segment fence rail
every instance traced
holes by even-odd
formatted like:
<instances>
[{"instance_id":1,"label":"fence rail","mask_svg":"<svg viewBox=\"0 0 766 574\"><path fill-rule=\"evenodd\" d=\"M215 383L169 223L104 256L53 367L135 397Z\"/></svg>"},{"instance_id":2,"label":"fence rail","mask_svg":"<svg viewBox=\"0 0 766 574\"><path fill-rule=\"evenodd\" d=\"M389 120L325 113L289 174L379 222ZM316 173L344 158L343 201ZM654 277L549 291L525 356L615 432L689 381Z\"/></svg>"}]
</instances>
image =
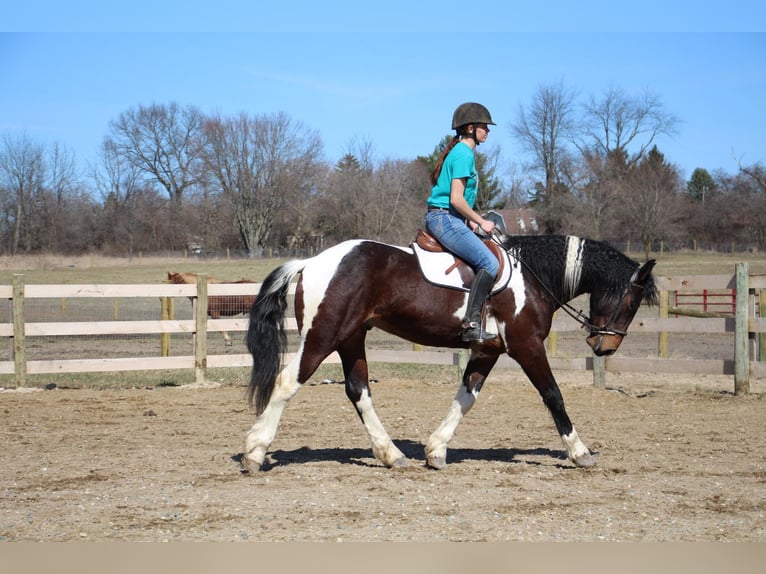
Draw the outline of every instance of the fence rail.
<instances>
[{"instance_id":1,"label":"fence rail","mask_svg":"<svg viewBox=\"0 0 766 574\"><path fill-rule=\"evenodd\" d=\"M212 319L207 318L207 297L256 294L261 284L207 284L205 275L200 275L196 285L153 284L149 285L54 285L24 284L23 275L15 275L13 285L0 285L0 297L9 300L10 310L8 322L0 322L0 336L9 339L10 360L0 360L0 375L12 375L12 386L26 386L28 375L59 373L105 372L171 369L194 369L197 380L204 380L208 368L247 367L253 362L249 354L209 354L207 348L207 334L221 331L238 332L247 330L247 317ZM750 377L766 378L766 353L764 346L766 318L757 316L756 310L766 308L766 275L750 275L745 264L738 264L734 275L715 275L656 278L662 293L659 317L636 317L630 329L630 333L656 333L658 337L657 358L598 357L566 358L554 356L558 334L580 330L581 326L566 315L555 318L548 345L554 348L550 361L552 368L564 370L593 370L595 386L604 386L605 372L612 371L734 375L735 393L748 393ZM27 360L28 338L82 335L119 335L142 334L168 335L175 333L191 334L194 341L192 354L175 356ZM29 321L25 316L25 302L43 298L72 299L179 298L190 297L194 305L192 319L121 320L105 321ZM733 333L735 342L731 359L716 360L667 359L667 337L672 333L710 334ZM727 290L745 295L736 298L734 314L730 317L671 317L678 308L668 305L678 291ZM412 350L391 350L370 348L367 358L372 362L384 362L459 365L466 359L462 351ZM519 368L515 362L505 356L498 361L498 367ZM287 329L298 329L294 318L287 318ZM324 362L338 364L339 358L334 354Z\"/></svg>"}]
</instances>

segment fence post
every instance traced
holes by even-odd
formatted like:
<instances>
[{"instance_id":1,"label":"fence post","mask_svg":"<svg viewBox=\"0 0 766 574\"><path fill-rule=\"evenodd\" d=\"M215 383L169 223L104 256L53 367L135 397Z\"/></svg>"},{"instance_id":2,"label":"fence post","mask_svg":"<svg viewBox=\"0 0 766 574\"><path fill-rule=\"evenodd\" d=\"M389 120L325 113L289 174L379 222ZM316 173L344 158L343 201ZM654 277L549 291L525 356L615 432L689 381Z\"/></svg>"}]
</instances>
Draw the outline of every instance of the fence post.
<instances>
[{"instance_id":1,"label":"fence post","mask_svg":"<svg viewBox=\"0 0 766 574\"><path fill-rule=\"evenodd\" d=\"M195 381L199 383L205 382L206 378L207 354L207 323L208 307L207 284L207 274L199 274L197 277L197 292L195 310L195 365Z\"/></svg>"},{"instance_id":2,"label":"fence post","mask_svg":"<svg viewBox=\"0 0 766 574\"><path fill-rule=\"evenodd\" d=\"M668 358L669 354L669 341L668 332L663 331L658 334L658 354L659 358ZM660 291L659 316L660 318L665 319L669 317L669 297L670 293L666 290Z\"/></svg>"},{"instance_id":3,"label":"fence post","mask_svg":"<svg viewBox=\"0 0 766 574\"><path fill-rule=\"evenodd\" d=\"M26 384L26 374L27 376L26 361L25 326L24 311L24 283L22 274L13 274L13 297L12 302L13 324L13 346L12 350L15 366L15 379L14 383L15 387L24 387Z\"/></svg>"},{"instance_id":4,"label":"fence post","mask_svg":"<svg viewBox=\"0 0 766 574\"><path fill-rule=\"evenodd\" d=\"M759 361L766 361L766 333L762 332L758 334L759 345L758 358ZM766 289L759 289L759 316L762 318L766 317Z\"/></svg>"},{"instance_id":5,"label":"fence post","mask_svg":"<svg viewBox=\"0 0 766 574\"><path fill-rule=\"evenodd\" d=\"M470 357L470 349L458 349L455 354L457 358L457 364L459 371L459 377L462 377L464 372L467 367L468 362Z\"/></svg>"},{"instance_id":6,"label":"fence post","mask_svg":"<svg viewBox=\"0 0 766 574\"><path fill-rule=\"evenodd\" d=\"M593 371L594 387L601 390L606 389L606 380L605 357L601 356L596 356L594 353L593 358Z\"/></svg>"},{"instance_id":7,"label":"fence post","mask_svg":"<svg viewBox=\"0 0 766 574\"><path fill-rule=\"evenodd\" d=\"M749 373L749 347L748 343L749 335L749 312L749 262L736 263L736 299L734 361L734 375L735 395L748 394L750 390Z\"/></svg>"},{"instance_id":8,"label":"fence post","mask_svg":"<svg viewBox=\"0 0 766 574\"><path fill-rule=\"evenodd\" d=\"M174 306L172 297L163 297L161 300L161 320L172 320L174 317ZM171 339L171 333L161 333L160 337L161 349L161 357L170 357Z\"/></svg>"}]
</instances>

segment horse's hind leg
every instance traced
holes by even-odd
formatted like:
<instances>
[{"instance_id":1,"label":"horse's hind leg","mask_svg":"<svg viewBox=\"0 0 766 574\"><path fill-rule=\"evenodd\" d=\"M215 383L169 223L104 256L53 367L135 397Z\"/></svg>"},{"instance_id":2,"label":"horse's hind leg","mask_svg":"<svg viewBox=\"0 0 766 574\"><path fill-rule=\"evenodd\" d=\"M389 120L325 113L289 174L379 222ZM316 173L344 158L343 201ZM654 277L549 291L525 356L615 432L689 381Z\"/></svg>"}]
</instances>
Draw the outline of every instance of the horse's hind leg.
<instances>
[{"instance_id":1,"label":"horse's hind leg","mask_svg":"<svg viewBox=\"0 0 766 574\"><path fill-rule=\"evenodd\" d=\"M267 406L257 418L255 422L246 435L244 454L242 460L243 467L251 473L256 473L261 469L266 453L276 434L281 417L287 404L301 386L298 380L298 370L300 362L300 352L289 364L284 367L277 377L274 388Z\"/></svg>"},{"instance_id":2,"label":"horse's hind leg","mask_svg":"<svg viewBox=\"0 0 766 574\"><path fill-rule=\"evenodd\" d=\"M366 331L362 330L338 350L344 370L346 395L354 406L367 432L372 444L372 450L375 457L388 467L397 468L407 466L408 462L404 454L395 446L374 410L369 386L367 361L364 346Z\"/></svg>"},{"instance_id":3,"label":"horse's hind leg","mask_svg":"<svg viewBox=\"0 0 766 574\"><path fill-rule=\"evenodd\" d=\"M437 429L430 436L426 446L426 465L435 469L442 469L446 467L446 460L447 444L452 438L462 418L473 406L480 390L490 371L499 357L480 357L472 355L468 363L461 383L446 417Z\"/></svg>"}]
</instances>

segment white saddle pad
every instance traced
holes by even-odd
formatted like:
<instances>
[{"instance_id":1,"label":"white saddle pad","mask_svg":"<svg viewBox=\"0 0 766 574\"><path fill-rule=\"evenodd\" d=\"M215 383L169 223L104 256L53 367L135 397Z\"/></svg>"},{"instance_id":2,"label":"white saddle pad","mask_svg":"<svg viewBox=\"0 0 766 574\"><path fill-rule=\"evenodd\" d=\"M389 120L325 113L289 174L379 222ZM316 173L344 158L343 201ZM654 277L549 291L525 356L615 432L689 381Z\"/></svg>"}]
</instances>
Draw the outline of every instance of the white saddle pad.
<instances>
[{"instance_id":1,"label":"white saddle pad","mask_svg":"<svg viewBox=\"0 0 766 574\"><path fill-rule=\"evenodd\" d=\"M422 272L426 280L432 284L469 292L469 288L465 287L456 266L448 273L445 273L455 264L455 256L447 252L431 252L423 250L417 243L412 243L412 248L418 260ZM505 289L511 277L512 267L508 252L504 252L505 261L501 275L493 287L492 294L496 293Z\"/></svg>"}]
</instances>

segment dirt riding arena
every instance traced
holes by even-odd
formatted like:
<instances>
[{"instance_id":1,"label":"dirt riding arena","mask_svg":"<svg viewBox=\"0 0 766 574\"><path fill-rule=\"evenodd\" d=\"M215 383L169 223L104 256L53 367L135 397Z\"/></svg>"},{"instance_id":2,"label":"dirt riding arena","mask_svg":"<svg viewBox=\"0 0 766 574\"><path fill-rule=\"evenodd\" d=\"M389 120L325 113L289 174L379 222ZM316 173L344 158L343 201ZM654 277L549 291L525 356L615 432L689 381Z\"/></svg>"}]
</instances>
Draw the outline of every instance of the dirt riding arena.
<instances>
[{"instance_id":1,"label":"dirt riding arena","mask_svg":"<svg viewBox=\"0 0 766 574\"><path fill-rule=\"evenodd\" d=\"M53 541L86 540L176 541L180 540L243 541L766 541L766 450L763 446L766 415L766 383L755 381L750 396L733 396L731 377L670 377L609 374L607 391L593 389L590 373L557 373L570 415L585 443L601 453L598 467L578 469L563 457L563 448L538 394L517 370L494 371L450 446L447 469L438 472L424 467L423 444L446 413L456 387L450 380L381 380L371 387L378 412L398 446L413 460L409 468L389 471L373 459L365 432L339 384L310 383L291 401L271 450L271 468L255 476L241 475L237 457L253 417L243 402L244 387L213 385L114 390L62 389L0 392L0 540Z\"/></svg>"}]
</instances>

